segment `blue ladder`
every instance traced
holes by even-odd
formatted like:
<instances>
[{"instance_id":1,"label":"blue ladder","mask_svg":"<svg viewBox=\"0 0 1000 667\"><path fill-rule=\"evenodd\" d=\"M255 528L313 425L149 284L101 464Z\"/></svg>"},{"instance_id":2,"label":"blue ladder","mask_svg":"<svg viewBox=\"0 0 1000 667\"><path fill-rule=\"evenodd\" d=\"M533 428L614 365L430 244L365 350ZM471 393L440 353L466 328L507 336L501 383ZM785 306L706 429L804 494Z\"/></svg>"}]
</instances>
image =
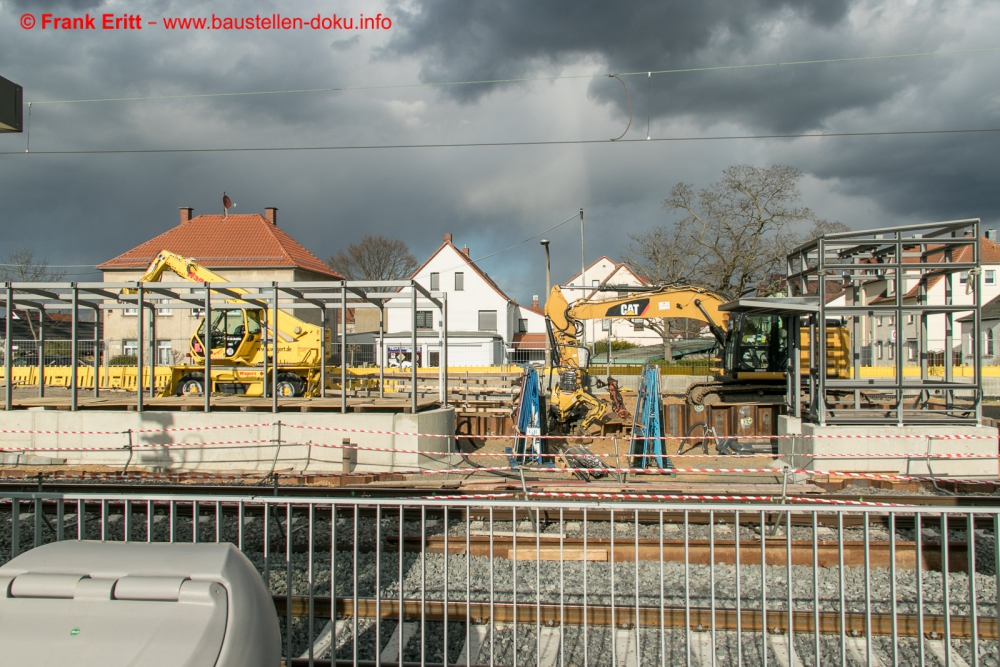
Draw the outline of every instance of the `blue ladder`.
<instances>
[{"instance_id":1,"label":"blue ladder","mask_svg":"<svg viewBox=\"0 0 1000 667\"><path fill-rule=\"evenodd\" d=\"M513 447L509 458L511 465L515 467L519 464L525 464L531 461L541 466L554 466L553 462L543 457L543 446L541 438L541 423L542 415L540 397L540 385L536 369L526 367L522 382L520 396L518 400Z\"/></svg>"},{"instance_id":2,"label":"blue ladder","mask_svg":"<svg viewBox=\"0 0 1000 667\"><path fill-rule=\"evenodd\" d=\"M662 402L660 392L660 377L659 368L648 364L643 371L632 427L632 440L630 452L631 460L631 467L642 468L657 467L663 469L674 469L672 462L665 455L665 446L663 434Z\"/></svg>"}]
</instances>

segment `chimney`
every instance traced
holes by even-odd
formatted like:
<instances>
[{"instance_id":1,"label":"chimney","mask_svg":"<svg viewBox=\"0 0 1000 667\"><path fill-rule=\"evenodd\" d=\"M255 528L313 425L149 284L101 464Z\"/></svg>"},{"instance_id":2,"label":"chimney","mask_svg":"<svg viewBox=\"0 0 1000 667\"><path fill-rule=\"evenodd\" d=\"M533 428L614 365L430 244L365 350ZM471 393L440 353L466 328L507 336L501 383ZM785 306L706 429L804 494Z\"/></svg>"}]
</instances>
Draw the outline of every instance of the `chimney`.
<instances>
[{"instance_id":1,"label":"chimney","mask_svg":"<svg viewBox=\"0 0 1000 667\"><path fill-rule=\"evenodd\" d=\"M180 224L182 225L188 222L192 219L193 215L193 208L189 207L180 207Z\"/></svg>"},{"instance_id":2,"label":"chimney","mask_svg":"<svg viewBox=\"0 0 1000 667\"><path fill-rule=\"evenodd\" d=\"M450 233L446 233L443 235L443 239L445 243L452 243L453 235Z\"/></svg>"},{"instance_id":3,"label":"chimney","mask_svg":"<svg viewBox=\"0 0 1000 667\"><path fill-rule=\"evenodd\" d=\"M273 225L277 226L277 207L265 207L265 218L267 222Z\"/></svg>"},{"instance_id":4,"label":"chimney","mask_svg":"<svg viewBox=\"0 0 1000 667\"><path fill-rule=\"evenodd\" d=\"M989 240L995 242L997 241L997 229L989 229L985 231L984 236Z\"/></svg>"},{"instance_id":5,"label":"chimney","mask_svg":"<svg viewBox=\"0 0 1000 667\"><path fill-rule=\"evenodd\" d=\"M531 307L536 308L538 307L538 299L539 299L538 295L532 295L532 300Z\"/></svg>"},{"instance_id":6,"label":"chimney","mask_svg":"<svg viewBox=\"0 0 1000 667\"><path fill-rule=\"evenodd\" d=\"M462 253L468 257L469 255L470 257L470 251L468 247L469 246L463 246L462 251Z\"/></svg>"}]
</instances>

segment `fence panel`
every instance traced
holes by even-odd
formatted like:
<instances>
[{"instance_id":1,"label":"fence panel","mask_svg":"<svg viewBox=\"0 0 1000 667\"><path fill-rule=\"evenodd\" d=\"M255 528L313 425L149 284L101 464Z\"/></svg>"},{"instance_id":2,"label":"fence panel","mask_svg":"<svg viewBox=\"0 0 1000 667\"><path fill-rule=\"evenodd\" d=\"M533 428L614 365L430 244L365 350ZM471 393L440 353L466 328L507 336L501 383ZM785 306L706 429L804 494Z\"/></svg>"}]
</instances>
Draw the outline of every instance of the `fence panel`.
<instances>
[{"instance_id":1,"label":"fence panel","mask_svg":"<svg viewBox=\"0 0 1000 667\"><path fill-rule=\"evenodd\" d=\"M304 499L188 495L6 494L0 497L0 563L40 544L60 539L129 540L163 542L233 542L250 558L270 589L281 626L285 665L326 665L335 660L436 665L645 665L996 664L1000 510L863 504L815 505L760 503L674 504L532 501L502 499Z\"/></svg>"}]
</instances>

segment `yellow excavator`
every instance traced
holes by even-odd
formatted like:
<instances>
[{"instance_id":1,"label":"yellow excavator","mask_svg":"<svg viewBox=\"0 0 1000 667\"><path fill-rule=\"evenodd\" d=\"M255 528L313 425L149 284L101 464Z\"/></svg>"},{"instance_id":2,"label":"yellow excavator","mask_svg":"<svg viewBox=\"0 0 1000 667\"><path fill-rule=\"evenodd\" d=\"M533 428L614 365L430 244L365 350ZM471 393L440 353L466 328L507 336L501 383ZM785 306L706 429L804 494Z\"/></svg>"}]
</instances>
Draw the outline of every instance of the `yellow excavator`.
<instances>
[{"instance_id":1,"label":"yellow excavator","mask_svg":"<svg viewBox=\"0 0 1000 667\"><path fill-rule=\"evenodd\" d=\"M285 310L266 309L267 320L263 319L265 308L253 307L253 294L239 288L221 288L219 293L225 296L219 309L212 307L207 346L206 341L206 319L202 316L190 340L190 354L193 364L172 366L172 380L163 393L183 395L205 391L204 364L205 349L211 354L211 391L251 396L263 396L265 383L270 380L270 373L277 372L277 394L286 397L319 394L320 365L332 354L332 337L328 328L323 336L322 327L302 321ZM186 281L223 285L228 281L189 258L164 250L157 255L139 281L149 283L158 281L168 269ZM265 351L268 359L268 377L264 373ZM122 294L134 294L136 289L123 289ZM246 294L246 299L232 297Z\"/></svg>"},{"instance_id":2,"label":"yellow excavator","mask_svg":"<svg viewBox=\"0 0 1000 667\"><path fill-rule=\"evenodd\" d=\"M787 318L774 314L726 313L719 308L731 299L709 289L684 285L666 285L647 292L631 293L621 298L606 300L586 298L569 303L558 285L552 288L545 309L553 353L552 365L560 380L552 388L549 398L549 432L587 431L609 419L609 405L589 392L587 349L580 345L581 321L599 319L624 319L683 318L702 322L708 326L721 351L721 368L714 369L715 381L691 384L687 391L687 402L696 405L739 402L784 403L788 357ZM849 341L846 327L832 326L827 328L827 364L832 377L847 377ZM799 336L803 353L802 370L808 376L809 329L801 328Z\"/></svg>"}]
</instances>

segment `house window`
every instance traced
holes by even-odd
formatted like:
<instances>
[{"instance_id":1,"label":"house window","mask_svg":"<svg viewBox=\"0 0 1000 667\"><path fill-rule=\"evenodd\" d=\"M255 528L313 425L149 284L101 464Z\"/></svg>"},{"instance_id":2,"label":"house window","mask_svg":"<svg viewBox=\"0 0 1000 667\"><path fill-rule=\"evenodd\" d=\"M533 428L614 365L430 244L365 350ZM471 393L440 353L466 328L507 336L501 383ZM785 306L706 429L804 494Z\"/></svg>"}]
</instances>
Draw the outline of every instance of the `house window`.
<instances>
[{"instance_id":1,"label":"house window","mask_svg":"<svg viewBox=\"0 0 1000 667\"><path fill-rule=\"evenodd\" d=\"M430 291L438 291L440 288L440 274L436 272L432 272L430 275Z\"/></svg>"},{"instance_id":2,"label":"house window","mask_svg":"<svg viewBox=\"0 0 1000 667\"><path fill-rule=\"evenodd\" d=\"M158 299L157 302L156 316L172 316L172 308L169 307L170 299Z\"/></svg>"},{"instance_id":3,"label":"house window","mask_svg":"<svg viewBox=\"0 0 1000 667\"><path fill-rule=\"evenodd\" d=\"M192 318L200 318L204 316L204 308L193 308L189 311Z\"/></svg>"},{"instance_id":4,"label":"house window","mask_svg":"<svg viewBox=\"0 0 1000 667\"><path fill-rule=\"evenodd\" d=\"M888 326L893 326L894 324L894 318L895 317L891 316L889 317L888 318Z\"/></svg>"},{"instance_id":5,"label":"house window","mask_svg":"<svg viewBox=\"0 0 1000 667\"><path fill-rule=\"evenodd\" d=\"M478 311L478 331L497 331L497 310L491 310L489 311L483 310Z\"/></svg>"},{"instance_id":6,"label":"house window","mask_svg":"<svg viewBox=\"0 0 1000 667\"><path fill-rule=\"evenodd\" d=\"M601 330L604 331L610 331L611 329L611 320L609 319L602 319L601 322Z\"/></svg>"},{"instance_id":7,"label":"house window","mask_svg":"<svg viewBox=\"0 0 1000 667\"><path fill-rule=\"evenodd\" d=\"M138 349L138 344L137 340L133 339L134 340L122 340L122 354L125 356L136 356Z\"/></svg>"},{"instance_id":8,"label":"house window","mask_svg":"<svg viewBox=\"0 0 1000 667\"><path fill-rule=\"evenodd\" d=\"M528 320L525 318L518 318L518 333L528 333Z\"/></svg>"},{"instance_id":9,"label":"house window","mask_svg":"<svg viewBox=\"0 0 1000 667\"><path fill-rule=\"evenodd\" d=\"M417 329L433 329L433 311L428 310L426 311L417 310L416 315Z\"/></svg>"},{"instance_id":10,"label":"house window","mask_svg":"<svg viewBox=\"0 0 1000 667\"><path fill-rule=\"evenodd\" d=\"M455 275L455 288L454 286L455 291L464 291L464 272L456 272Z\"/></svg>"},{"instance_id":11,"label":"house window","mask_svg":"<svg viewBox=\"0 0 1000 667\"><path fill-rule=\"evenodd\" d=\"M914 322L914 316L913 314L909 314L907 317L907 323L909 324L913 324Z\"/></svg>"},{"instance_id":12,"label":"house window","mask_svg":"<svg viewBox=\"0 0 1000 667\"><path fill-rule=\"evenodd\" d=\"M432 351L429 353L430 367L440 367L440 352L436 351Z\"/></svg>"},{"instance_id":13,"label":"house window","mask_svg":"<svg viewBox=\"0 0 1000 667\"><path fill-rule=\"evenodd\" d=\"M599 286L600 285L600 281L595 279L596 280L592 280L592 286L595 287Z\"/></svg>"},{"instance_id":14,"label":"house window","mask_svg":"<svg viewBox=\"0 0 1000 667\"><path fill-rule=\"evenodd\" d=\"M642 320L633 319L631 321L633 328L634 332L644 331L644 321Z\"/></svg>"},{"instance_id":15,"label":"house window","mask_svg":"<svg viewBox=\"0 0 1000 667\"><path fill-rule=\"evenodd\" d=\"M987 329L986 331L985 340L986 344L985 349L985 355L990 357L994 356L994 335L992 329Z\"/></svg>"},{"instance_id":16,"label":"house window","mask_svg":"<svg viewBox=\"0 0 1000 667\"><path fill-rule=\"evenodd\" d=\"M879 360L883 359L883 343L879 340L876 344L876 355Z\"/></svg>"},{"instance_id":17,"label":"house window","mask_svg":"<svg viewBox=\"0 0 1000 667\"><path fill-rule=\"evenodd\" d=\"M916 358L916 342L907 343L907 359L910 361L914 361Z\"/></svg>"},{"instance_id":18,"label":"house window","mask_svg":"<svg viewBox=\"0 0 1000 667\"><path fill-rule=\"evenodd\" d=\"M995 285L995 270L985 270L985 278L984 280L986 285Z\"/></svg>"},{"instance_id":19,"label":"house window","mask_svg":"<svg viewBox=\"0 0 1000 667\"><path fill-rule=\"evenodd\" d=\"M962 284L966 284L968 281L969 272L967 271L961 271L960 274L959 283Z\"/></svg>"},{"instance_id":20,"label":"house window","mask_svg":"<svg viewBox=\"0 0 1000 667\"><path fill-rule=\"evenodd\" d=\"M894 358L894 353L895 345L891 343L890 343L886 346L887 348L887 355L889 360L893 360Z\"/></svg>"},{"instance_id":21,"label":"house window","mask_svg":"<svg viewBox=\"0 0 1000 667\"><path fill-rule=\"evenodd\" d=\"M881 316L877 316L876 321L877 326L881 327L883 324L883 317Z\"/></svg>"},{"instance_id":22,"label":"house window","mask_svg":"<svg viewBox=\"0 0 1000 667\"><path fill-rule=\"evenodd\" d=\"M123 309L123 316L136 317L138 313L138 307L128 307Z\"/></svg>"},{"instance_id":23,"label":"house window","mask_svg":"<svg viewBox=\"0 0 1000 667\"><path fill-rule=\"evenodd\" d=\"M174 363L171 340L167 339L168 340L156 340L156 347L157 353L156 358L156 363L159 365L170 365Z\"/></svg>"}]
</instances>

